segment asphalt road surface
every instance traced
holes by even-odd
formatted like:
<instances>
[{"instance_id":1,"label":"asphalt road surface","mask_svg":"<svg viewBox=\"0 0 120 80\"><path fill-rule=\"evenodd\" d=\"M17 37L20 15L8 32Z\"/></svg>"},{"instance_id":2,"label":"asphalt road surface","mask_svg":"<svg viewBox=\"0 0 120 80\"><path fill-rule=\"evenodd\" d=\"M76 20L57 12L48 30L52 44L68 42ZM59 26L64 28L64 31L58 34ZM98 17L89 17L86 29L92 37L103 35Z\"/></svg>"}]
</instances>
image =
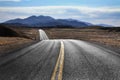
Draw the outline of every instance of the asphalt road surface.
<instances>
[{"instance_id":1,"label":"asphalt road surface","mask_svg":"<svg viewBox=\"0 0 120 80\"><path fill-rule=\"evenodd\" d=\"M33 45L16 52L5 56L0 57L0 80L120 80L120 58L119 53L114 53L116 52L107 49L98 45L79 40L66 39L68 40L60 39L62 40L43 40Z\"/></svg>"},{"instance_id":2,"label":"asphalt road surface","mask_svg":"<svg viewBox=\"0 0 120 80\"><path fill-rule=\"evenodd\" d=\"M49 39L45 32L43 31L45 30L40 29L39 32L40 36L40 40L48 40Z\"/></svg>"}]
</instances>

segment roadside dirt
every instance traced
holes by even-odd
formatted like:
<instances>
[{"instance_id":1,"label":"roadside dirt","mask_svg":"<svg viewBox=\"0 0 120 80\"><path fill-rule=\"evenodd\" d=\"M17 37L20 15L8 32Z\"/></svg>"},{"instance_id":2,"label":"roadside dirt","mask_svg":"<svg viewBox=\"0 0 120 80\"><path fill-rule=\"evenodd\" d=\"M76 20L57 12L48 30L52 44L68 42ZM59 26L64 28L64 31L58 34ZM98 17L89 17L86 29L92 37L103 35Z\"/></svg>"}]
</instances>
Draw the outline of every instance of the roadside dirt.
<instances>
[{"instance_id":1,"label":"roadside dirt","mask_svg":"<svg viewBox=\"0 0 120 80\"><path fill-rule=\"evenodd\" d=\"M26 45L31 43L35 41L32 40L18 37L0 37L0 55L2 55L6 53L8 53L23 47Z\"/></svg>"},{"instance_id":2,"label":"roadside dirt","mask_svg":"<svg viewBox=\"0 0 120 80\"><path fill-rule=\"evenodd\" d=\"M18 36L16 36L12 35L12 37L8 35L7 37L5 36L0 36L0 56L6 54L7 54L21 48L27 47L25 46L30 45L34 43L39 41L39 36L38 29L30 28L23 28L17 27L19 28L11 27L9 28L18 34Z\"/></svg>"}]
</instances>

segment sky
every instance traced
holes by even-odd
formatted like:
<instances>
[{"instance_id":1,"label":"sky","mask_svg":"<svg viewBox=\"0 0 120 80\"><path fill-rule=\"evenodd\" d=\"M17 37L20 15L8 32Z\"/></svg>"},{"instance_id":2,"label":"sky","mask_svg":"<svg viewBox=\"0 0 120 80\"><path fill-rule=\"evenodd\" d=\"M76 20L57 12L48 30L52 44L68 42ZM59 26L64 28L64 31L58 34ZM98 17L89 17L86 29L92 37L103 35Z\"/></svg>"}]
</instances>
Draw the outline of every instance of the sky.
<instances>
[{"instance_id":1,"label":"sky","mask_svg":"<svg viewBox=\"0 0 120 80\"><path fill-rule=\"evenodd\" d=\"M62 19L68 19L70 18L88 22L95 24L107 24L116 26L120 26L120 0L0 0L0 22L3 22L11 19L20 18L25 18L34 15L38 16L41 15L50 16L57 19L59 18Z\"/></svg>"}]
</instances>

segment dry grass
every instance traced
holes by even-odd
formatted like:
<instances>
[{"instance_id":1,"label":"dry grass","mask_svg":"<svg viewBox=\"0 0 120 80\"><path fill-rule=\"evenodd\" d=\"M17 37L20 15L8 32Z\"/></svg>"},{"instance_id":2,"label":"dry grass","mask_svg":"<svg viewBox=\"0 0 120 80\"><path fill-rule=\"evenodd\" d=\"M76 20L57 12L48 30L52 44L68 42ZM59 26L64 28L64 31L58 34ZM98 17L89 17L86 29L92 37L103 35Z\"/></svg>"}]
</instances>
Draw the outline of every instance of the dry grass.
<instances>
[{"instance_id":1,"label":"dry grass","mask_svg":"<svg viewBox=\"0 0 120 80\"><path fill-rule=\"evenodd\" d=\"M28 39L17 37L0 37L0 46L4 45L5 46L6 45L18 43L30 41L32 40Z\"/></svg>"},{"instance_id":2,"label":"dry grass","mask_svg":"<svg viewBox=\"0 0 120 80\"><path fill-rule=\"evenodd\" d=\"M11 28L23 37L0 37L0 55L11 52L20 48L24 47L29 44L31 44L38 41L39 39L39 37L38 30L33 28Z\"/></svg>"},{"instance_id":3,"label":"dry grass","mask_svg":"<svg viewBox=\"0 0 120 80\"><path fill-rule=\"evenodd\" d=\"M97 28L93 29L92 28L90 29L86 28L82 29L56 29L58 28L54 29L55 28L51 29L44 29L50 38L55 39L72 39L85 40L95 42L100 43L111 46L120 47L120 32L109 32L108 30L104 30L98 29Z\"/></svg>"},{"instance_id":4,"label":"dry grass","mask_svg":"<svg viewBox=\"0 0 120 80\"><path fill-rule=\"evenodd\" d=\"M21 48L25 46L23 45L28 45L26 44L34 42L32 41L34 40L24 38L16 37L0 37L0 55L4 54L2 53L7 53L15 50Z\"/></svg>"},{"instance_id":5,"label":"dry grass","mask_svg":"<svg viewBox=\"0 0 120 80\"><path fill-rule=\"evenodd\" d=\"M22 36L26 38L28 38L34 40L39 40L39 34L38 29L34 28L29 28L21 27L23 28L19 27L13 27L11 28Z\"/></svg>"}]
</instances>

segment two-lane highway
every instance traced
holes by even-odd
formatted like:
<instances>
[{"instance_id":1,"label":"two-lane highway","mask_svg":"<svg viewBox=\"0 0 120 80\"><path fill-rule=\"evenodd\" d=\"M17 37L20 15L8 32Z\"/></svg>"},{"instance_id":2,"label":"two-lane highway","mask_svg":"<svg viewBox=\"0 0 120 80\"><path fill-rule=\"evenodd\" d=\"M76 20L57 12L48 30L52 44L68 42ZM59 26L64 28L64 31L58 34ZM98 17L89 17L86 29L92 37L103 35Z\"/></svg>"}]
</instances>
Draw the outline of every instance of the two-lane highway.
<instances>
[{"instance_id":1,"label":"two-lane highway","mask_svg":"<svg viewBox=\"0 0 120 80\"><path fill-rule=\"evenodd\" d=\"M94 44L79 40L73 40L69 39L65 40L66 39L60 40L43 40L43 38L40 39L44 41L41 41L33 45L28 47L9 55L0 57L0 80L120 80L120 58L119 54L95 44Z\"/></svg>"}]
</instances>

